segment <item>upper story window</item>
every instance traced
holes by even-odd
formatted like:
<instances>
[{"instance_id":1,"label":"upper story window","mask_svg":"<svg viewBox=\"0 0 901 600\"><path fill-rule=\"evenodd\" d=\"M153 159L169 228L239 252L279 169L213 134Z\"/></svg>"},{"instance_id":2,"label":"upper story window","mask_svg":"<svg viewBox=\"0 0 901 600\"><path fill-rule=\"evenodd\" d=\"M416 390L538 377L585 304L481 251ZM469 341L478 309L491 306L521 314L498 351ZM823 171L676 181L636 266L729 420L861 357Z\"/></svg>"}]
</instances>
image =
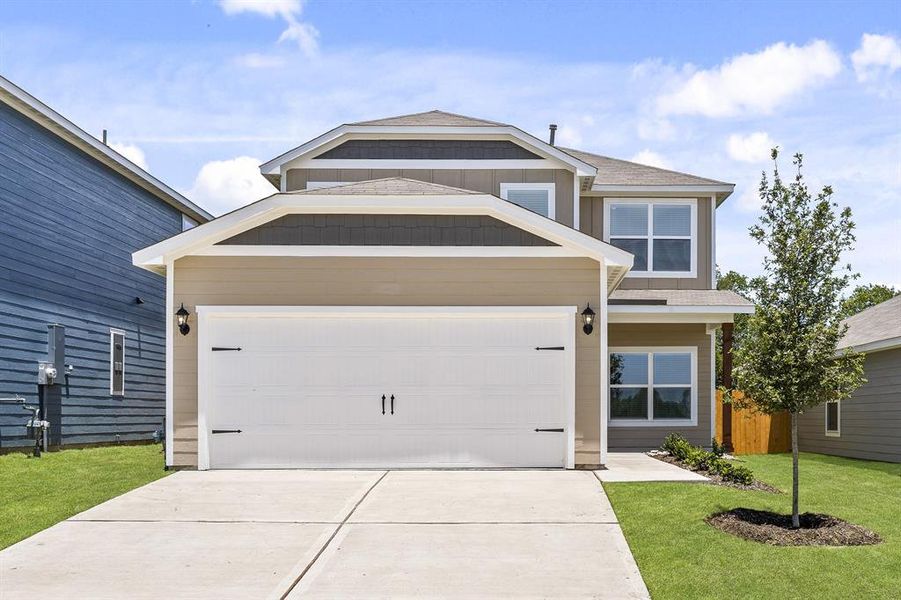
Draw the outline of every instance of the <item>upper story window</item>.
<instances>
[{"instance_id":1,"label":"upper story window","mask_svg":"<svg viewBox=\"0 0 901 600\"><path fill-rule=\"evenodd\" d=\"M500 190L501 198L552 219L555 219L555 183L500 183Z\"/></svg>"},{"instance_id":2,"label":"upper story window","mask_svg":"<svg viewBox=\"0 0 901 600\"><path fill-rule=\"evenodd\" d=\"M604 239L613 245L631 253L636 257L629 275L635 277L695 277L697 260L697 205L695 199L642 199L619 198L607 200L604 223Z\"/></svg>"}]
</instances>

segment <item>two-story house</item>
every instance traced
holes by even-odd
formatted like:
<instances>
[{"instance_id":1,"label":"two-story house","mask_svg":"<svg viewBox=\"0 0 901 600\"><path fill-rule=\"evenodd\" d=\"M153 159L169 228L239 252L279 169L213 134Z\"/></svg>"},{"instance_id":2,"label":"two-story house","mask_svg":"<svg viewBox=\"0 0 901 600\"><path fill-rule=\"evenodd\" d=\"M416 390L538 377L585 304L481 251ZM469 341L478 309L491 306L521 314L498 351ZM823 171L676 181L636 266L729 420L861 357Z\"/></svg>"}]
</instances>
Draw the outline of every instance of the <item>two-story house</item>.
<instances>
[{"instance_id":1,"label":"two-story house","mask_svg":"<svg viewBox=\"0 0 901 600\"><path fill-rule=\"evenodd\" d=\"M537 138L511 125L437 111L342 125L260 166L278 193L134 254L134 263L167 277L167 305L169 465L209 468L274 467L590 467L604 464L609 449L648 449L674 430L698 444L708 445L714 433L714 331L751 306L734 293L715 290L715 210L734 191L731 184L563 148Z\"/></svg>"},{"instance_id":2,"label":"two-story house","mask_svg":"<svg viewBox=\"0 0 901 600\"><path fill-rule=\"evenodd\" d=\"M162 427L165 414L165 286L158 276L132 266L131 255L136 250L213 218L207 212L12 82L0 77L0 399L0 446L4 449L30 445L25 424L31 413L24 411L19 399L30 406L41 406L50 425L46 440L51 446L148 440Z\"/></svg>"}]
</instances>

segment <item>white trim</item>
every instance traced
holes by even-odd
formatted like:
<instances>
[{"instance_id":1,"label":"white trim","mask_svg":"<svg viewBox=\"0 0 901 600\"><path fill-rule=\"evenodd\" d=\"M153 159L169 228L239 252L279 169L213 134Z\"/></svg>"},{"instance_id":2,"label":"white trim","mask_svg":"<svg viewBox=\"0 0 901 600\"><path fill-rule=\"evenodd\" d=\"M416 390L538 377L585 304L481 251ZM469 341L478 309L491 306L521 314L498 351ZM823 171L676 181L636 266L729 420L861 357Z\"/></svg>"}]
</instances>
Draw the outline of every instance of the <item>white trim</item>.
<instances>
[{"instance_id":1,"label":"white trim","mask_svg":"<svg viewBox=\"0 0 901 600\"><path fill-rule=\"evenodd\" d=\"M614 313L632 314L653 313L669 314L676 313L694 313L717 314L752 314L755 307L746 305L658 305L626 304L611 304L610 311Z\"/></svg>"},{"instance_id":2,"label":"white trim","mask_svg":"<svg viewBox=\"0 0 901 600\"><path fill-rule=\"evenodd\" d=\"M326 181L307 181L305 188L307 190L327 189L328 188L351 184L352 182Z\"/></svg>"},{"instance_id":3,"label":"white trim","mask_svg":"<svg viewBox=\"0 0 901 600\"><path fill-rule=\"evenodd\" d=\"M633 258L629 253L495 196L483 194L391 196L375 196L303 193L299 194L276 194L173 237L136 252L132 256L135 265L152 270L184 256L194 254L234 235L288 214L437 214L488 215L596 260L606 256L609 265L622 270L630 268Z\"/></svg>"},{"instance_id":4,"label":"white trim","mask_svg":"<svg viewBox=\"0 0 901 600\"><path fill-rule=\"evenodd\" d=\"M901 337L894 337L881 340L874 341L854 346L839 348L837 351L837 355L841 355L845 350L852 349L856 352L868 353L893 349L901 347Z\"/></svg>"},{"instance_id":5,"label":"white trim","mask_svg":"<svg viewBox=\"0 0 901 600\"><path fill-rule=\"evenodd\" d=\"M165 316L165 411L166 418L165 427L165 465L169 467L174 465L174 337L174 295L175 267L173 262L166 265Z\"/></svg>"},{"instance_id":6,"label":"white trim","mask_svg":"<svg viewBox=\"0 0 901 600\"><path fill-rule=\"evenodd\" d=\"M125 397L125 367L126 349L125 345L126 331L115 328L109 328L110 343L109 378L109 391L111 396L120 397ZM114 352L115 336L122 335L122 388L121 392L114 392Z\"/></svg>"},{"instance_id":7,"label":"white trim","mask_svg":"<svg viewBox=\"0 0 901 600\"><path fill-rule=\"evenodd\" d=\"M824 403L824 434L828 437L841 437L841 401L828 401ZM837 406L837 430L828 430L828 405L834 402Z\"/></svg>"},{"instance_id":8,"label":"white trim","mask_svg":"<svg viewBox=\"0 0 901 600\"><path fill-rule=\"evenodd\" d=\"M643 323L647 324L660 323L683 324L687 323L698 324L713 324L732 323L734 318L732 313L713 313L697 312L675 313L623 313L610 311L610 323ZM611 309L615 307L607 305Z\"/></svg>"},{"instance_id":9,"label":"white trim","mask_svg":"<svg viewBox=\"0 0 901 600\"><path fill-rule=\"evenodd\" d=\"M604 197L603 241L610 243L611 208L613 204L631 204L648 205L647 217L648 221L647 235L621 235L611 236L620 239L639 239L648 241L647 256L648 268L653 266L653 239L690 239L690 271L684 271L630 271L625 277L630 278L697 278L698 250L698 235L697 198L624 198ZM686 236L655 236L653 232L653 209L654 205L685 205L690 206L690 234Z\"/></svg>"},{"instance_id":10,"label":"white trim","mask_svg":"<svg viewBox=\"0 0 901 600\"><path fill-rule=\"evenodd\" d=\"M567 411L566 452L563 463L568 470L574 468L575 460L575 326L578 308L574 306L226 306L201 305L195 307L197 318L197 378L198 470L210 469L209 436L206 416L211 387L209 358L212 352L203 350L209 347L209 319L216 317L230 316L251 317L278 317L313 318L344 317L350 314L356 317L418 318L425 314L447 318L467 318L475 316L490 316L494 318L511 318L559 316L571 324L571 334L565 351L566 379L564 405Z\"/></svg>"},{"instance_id":11,"label":"white trim","mask_svg":"<svg viewBox=\"0 0 901 600\"><path fill-rule=\"evenodd\" d=\"M452 258L469 257L491 258L522 257L537 257L558 258L583 256L578 251L559 246L341 246L319 245L300 246L280 245L215 245L198 250L192 254L196 256L285 256L304 257L323 256L346 257L444 257Z\"/></svg>"},{"instance_id":12,"label":"white trim","mask_svg":"<svg viewBox=\"0 0 901 600\"><path fill-rule=\"evenodd\" d=\"M553 220L556 220L556 202L555 197L556 183L506 183L502 182L500 184L500 198L519 206L521 206L508 199L508 194L510 190L541 190L547 192L548 214L541 215Z\"/></svg>"},{"instance_id":13,"label":"white trim","mask_svg":"<svg viewBox=\"0 0 901 600\"><path fill-rule=\"evenodd\" d=\"M708 437L712 440L715 436L716 432L716 367L715 346L716 334L717 328L708 324L707 329L707 333L710 339L710 352L709 356L710 364L710 432Z\"/></svg>"},{"instance_id":14,"label":"white trim","mask_svg":"<svg viewBox=\"0 0 901 600\"><path fill-rule=\"evenodd\" d=\"M434 139L449 138L474 139L505 139L520 142L535 153L564 164L576 170L577 175L593 177L597 172L597 168L515 127L508 125L478 126L474 127L354 125L345 124L337 127L259 166L263 175L283 175L282 170L290 163L294 163L298 159L317 150L326 150L329 143L339 144L344 138L357 137L382 139L391 137L412 139L424 135ZM454 162L473 162L483 165L469 168L493 168L484 165L491 161L401 161L423 165L430 162L436 162L443 166L435 167L420 166L419 168L463 168L459 167L444 166ZM326 168L328 163L347 163L343 161L323 159L306 159L315 161L315 165ZM366 164L366 168L373 168L373 160L361 160L351 164ZM387 165L396 161L379 160L378 164L385 168L398 168ZM523 161L500 161L505 165L512 165ZM542 164L546 165L545 161L528 161ZM507 166L497 168L526 168Z\"/></svg>"},{"instance_id":15,"label":"white trim","mask_svg":"<svg viewBox=\"0 0 901 600\"><path fill-rule=\"evenodd\" d=\"M208 221L213 216L158 179L91 135L33 96L4 77L0 76L0 100L42 127L79 148L83 152L96 159L162 200L178 209L189 213L200 221Z\"/></svg>"},{"instance_id":16,"label":"white trim","mask_svg":"<svg viewBox=\"0 0 901 600\"><path fill-rule=\"evenodd\" d=\"M283 166L285 172L294 169L402 169L463 170L485 169L492 170L514 169L531 170L562 169L570 166L557 160L539 159L491 159L487 160L471 159L335 159L298 158Z\"/></svg>"},{"instance_id":17,"label":"white trim","mask_svg":"<svg viewBox=\"0 0 901 600\"><path fill-rule=\"evenodd\" d=\"M576 173L573 176L573 228L578 231L580 231L581 216L580 212L581 208L580 203L581 195L580 182L580 178Z\"/></svg>"},{"instance_id":18,"label":"white trim","mask_svg":"<svg viewBox=\"0 0 901 600\"><path fill-rule=\"evenodd\" d=\"M654 193L694 193L705 195L715 192L730 194L734 191L734 184L702 184L680 185L633 185L611 184L594 184L591 188L591 192L616 193L626 194L631 193L641 194Z\"/></svg>"},{"instance_id":19,"label":"white trim","mask_svg":"<svg viewBox=\"0 0 901 600\"><path fill-rule=\"evenodd\" d=\"M604 274L606 270L605 263L601 262L600 293L601 303L598 313L598 327L600 338L600 400L599 404L600 424L600 464L605 466L608 456L608 428L609 394L609 347L608 307L606 300L608 293L608 282Z\"/></svg>"},{"instance_id":20,"label":"white trim","mask_svg":"<svg viewBox=\"0 0 901 600\"><path fill-rule=\"evenodd\" d=\"M609 348L607 354L622 353L648 354L648 383L643 387L648 387L648 419L609 419L608 427L681 427L698 426L698 348L694 346L644 346L636 347L622 346ZM691 419L653 419L653 412L653 357L653 353L670 353L691 354ZM685 385L665 384L655 387L683 387ZM622 387L642 387L644 386L623 384ZM609 384L609 370L605 375Z\"/></svg>"}]
</instances>

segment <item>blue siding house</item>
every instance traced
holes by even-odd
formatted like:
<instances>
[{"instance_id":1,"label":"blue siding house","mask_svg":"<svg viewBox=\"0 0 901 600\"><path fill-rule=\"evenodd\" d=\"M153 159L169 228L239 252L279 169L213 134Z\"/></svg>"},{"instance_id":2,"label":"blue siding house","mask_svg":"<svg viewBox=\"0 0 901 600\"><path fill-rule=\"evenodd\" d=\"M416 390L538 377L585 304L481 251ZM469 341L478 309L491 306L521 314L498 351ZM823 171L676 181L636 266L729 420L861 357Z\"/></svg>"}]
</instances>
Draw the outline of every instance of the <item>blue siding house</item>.
<instances>
[{"instance_id":1,"label":"blue siding house","mask_svg":"<svg viewBox=\"0 0 901 600\"><path fill-rule=\"evenodd\" d=\"M131 252L181 232L183 228L209 220L212 216L9 81L0 76L0 398L21 397L34 404L42 396L51 425L49 439L51 446L149 439L162 426L165 415L165 278L133 266ZM0 403L0 449L27 445L25 422L30 415L19 406ZM48 340L55 323L64 327L66 374L59 373L52 385L39 386L39 363L48 360Z\"/></svg>"}]
</instances>

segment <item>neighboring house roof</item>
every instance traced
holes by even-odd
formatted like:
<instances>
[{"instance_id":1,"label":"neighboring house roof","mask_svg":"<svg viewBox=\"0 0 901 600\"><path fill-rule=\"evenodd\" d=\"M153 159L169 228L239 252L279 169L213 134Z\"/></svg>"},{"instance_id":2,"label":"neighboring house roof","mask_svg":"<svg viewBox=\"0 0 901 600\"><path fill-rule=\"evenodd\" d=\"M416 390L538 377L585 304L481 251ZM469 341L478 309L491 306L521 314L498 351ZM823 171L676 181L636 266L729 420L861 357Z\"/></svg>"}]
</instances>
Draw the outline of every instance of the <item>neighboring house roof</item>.
<instances>
[{"instance_id":1,"label":"neighboring house roof","mask_svg":"<svg viewBox=\"0 0 901 600\"><path fill-rule=\"evenodd\" d=\"M843 323L847 325L848 329L838 345L838 349L852 348L857 351L868 352L891 349L901 347L901 295L897 295L889 300L866 309L844 320Z\"/></svg>"},{"instance_id":2,"label":"neighboring house roof","mask_svg":"<svg viewBox=\"0 0 901 600\"><path fill-rule=\"evenodd\" d=\"M507 127L508 124L465 116L438 110L416 113L353 123L350 125L369 126L441 126L464 127L492 127L496 126Z\"/></svg>"},{"instance_id":3,"label":"neighboring house roof","mask_svg":"<svg viewBox=\"0 0 901 600\"><path fill-rule=\"evenodd\" d=\"M89 134L36 98L4 77L0 76L0 100L12 108L129 180L198 222L203 223L212 219L212 215L108 146Z\"/></svg>"},{"instance_id":4,"label":"neighboring house roof","mask_svg":"<svg viewBox=\"0 0 901 600\"><path fill-rule=\"evenodd\" d=\"M555 252L554 256L587 257L606 262L608 289L614 289L631 267L633 259L631 254L602 241L493 195L401 178L388 178L354 183L340 187L275 194L146 248L133 253L133 264L157 272L165 271L167 265L181 257L195 254L236 256L240 252L286 252L285 247L270 251L267 247L229 246L215 246L219 242L288 214L384 214L487 215L553 242L560 248L514 248L504 250L524 256L534 256L536 251ZM326 257L337 249L317 245L311 251ZM416 247L396 249L395 256L412 256L418 251ZM357 251L372 253L386 250L364 247Z\"/></svg>"},{"instance_id":5,"label":"neighboring house roof","mask_svg":"<svg viewBox=\"0 0 901 600\"><path fill-rule=\"evenodd\" d=\"M430 194L439 195L479 195L479 192L448 186L415 180L407 178L395 177L349 183L333 187L305 190L299 190L285 193L296 195L426 195Z\"/></svg>"}]
</instances>

